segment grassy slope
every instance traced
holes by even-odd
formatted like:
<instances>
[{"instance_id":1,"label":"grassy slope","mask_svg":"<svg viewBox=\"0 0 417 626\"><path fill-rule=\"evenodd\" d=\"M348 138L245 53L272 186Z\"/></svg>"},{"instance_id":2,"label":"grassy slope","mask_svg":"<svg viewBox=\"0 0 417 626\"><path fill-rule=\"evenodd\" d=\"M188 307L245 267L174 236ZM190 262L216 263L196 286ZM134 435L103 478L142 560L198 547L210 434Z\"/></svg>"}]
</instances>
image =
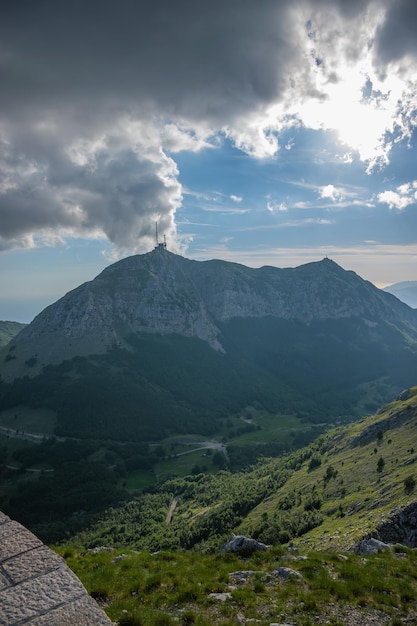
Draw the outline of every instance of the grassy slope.
<instances>
[{"instance_id":1,"label":"grassy slope","mask_svg":"<svg viewBox=\"0 0 417 626\"><path fill-rule=\"evenodd\" d=\"M224 427L224 421L252 406L271 415L279 413L299 417L310 424L333 423L341 416L351 420L376 409L406 385L413 384L417 363L417 331L384 323L369 327L362 320L351 319L315 321L308 325L293 321L267 318L236 320L222 326L226 354L216 352L201 340L172 335L138 334L128 337L129 349L113 349L105 354L75 358L57 365L45 367L42 373L35 376L40 363L36 353L30 354L22 364L24 376L10 384L0 383L0 411L23 407L52 411L56 416L55 434L61 436L136 441L153 441L187 433L198 433L205 436L213 435ZM3 353L3 373L21 358L11 344Z\"/></svg>"},{"instance_id":2,"label":"grassy slope","mask_svg":"<svg viewBox=\"0 0 417 626\"><path fill-rule=\"evenodd\" d=\"M139 553L129 550L94 553L59 547L58 552L66 558L67 563L81 579L88 591L103 607L113 621L121 626L211 626L216 625L231 626L252 621L263 626L286 623L301 626L311 626L315 624L332 624L338 626L349 624L397 626L415 623L417 599L417 576L415 570L416 550L382 553L364 559L354 554L310 553L298 561L278 548L246 559L230 554L205 555L191 552ZM283 582L269 575L278 567L289 567L299 572L303 578ZM234 583L230 573L252 570L253 574L243 583ZM228 593L229 597L223 602L210 597L211 593Z\"/></svg>"},{"instance_id":3,"label":"grassy slope","mask_svg":"<svg viewBox=\"0 0 417 626\"><path fill-rule=\"evenodd\" d=\"M10 321L0 321L0 346L4 346L16 335L26 326L26 324Z\"/></svg>"},{"instance_id":4,"label":"grassy slope","mask_svg":"<svg viewBox=\"0 0 417 626\"><path fill-rule=\"evenodd\" d=\"M91 529L80 534L76 539L77 545L95 546L100 545L127 546L151 550L192 547L206 551L215 550L231 531L240 532L253 536L269 544L285 543L292 538L297 544L310 548L347 549L371 529L397 505L405 504L416 498L414 489L406 489L404 482L407 478L414 477L417 452L413 447L417 441L417 386L409 400L392 402L378 414L351 425L328 432L307 448L282 458L265 460L249 471L231 474L223 471L216 475L201 474L196 476L178 477L166 482L153 492L141 496L120 509L113 509ZM169 527L164 522L173 497L178 498L178 504ZM378 472L378 462L382 458L385 465Z\"/></svg>"},{"instance_id":5,"label":"grassy slope","mask_svg":"<svg viewBox=\"0 0 417 626\"><path fill-rule=\"evenodd\" d=\"M279 520L280 503L291 494L298 496L299 504L293 507L292 512L299 512L305 507L309 494L316 493L321 503L320 511L324 522L296 542L314 549L348 548L367 532L375 528L376 524L388 515L394 506L406 504L417 497L415 492L405 489L404 482L406 478L412 476L416 478L417 444L417 388L412 388L413 397L404 401L396 401L388 405L375 416L368 417L356 423L329 433L320 440L316 454L321 463L316 469L309 470L310 460L306 461L301 468L294 472L284 486L254 509L246 518L239 529L243 532L257 532L262 539L263 533L258 530L265 525L265 517L272 518L277 511ZM382 471L378 471L378 461L382 458L384 462ZM330 479L324 480L327 472L333 475Z\"/></svg>"}]
</instances>

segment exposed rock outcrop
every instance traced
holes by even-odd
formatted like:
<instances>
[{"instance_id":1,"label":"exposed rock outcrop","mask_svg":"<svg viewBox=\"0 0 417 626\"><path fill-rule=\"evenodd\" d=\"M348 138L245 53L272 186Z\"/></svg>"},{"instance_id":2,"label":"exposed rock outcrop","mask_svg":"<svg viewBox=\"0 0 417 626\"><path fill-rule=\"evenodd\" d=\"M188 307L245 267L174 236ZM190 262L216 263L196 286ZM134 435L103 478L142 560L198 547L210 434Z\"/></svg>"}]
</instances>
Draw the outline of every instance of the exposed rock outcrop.
<instances>
[{"instance_id":1,"label":"exposed rock outcrop","mask_svg":"<svg viewBox=\"0 0 417 626\"><path fill-rule=\"evenodd\" d=\"M372 441L376 441L379 435L383 435L387 431L393 430L406 423L410 420L414 419L414 411L410 408L406 407L405 409L396 411L393 415L389 416L383 420L377 422L365 427L360 434L351 441L351 446L362 445L360 446L366 445Z\"/></svg>"},{"instance_id":2,"label":"exposed rock outcrop","mask_svg":"<svg viewBox=\"0 0 417 626\"><path fill-rule=\"evenodd\" d=\"M412 397L412 393L410 389L406 389L401 392L398 395L396 399L400 401L405 401L411 398Z\"/></svg>"},{"instance_id":3,"label":"exposed rock outcrop","mask_svg":"<svg viewBox=\"0 0 417 626\"><path fill-rule=\"evenodd\" d=\"M400 543L412 548L417 548L417 500L405 506L394 508L388 519L378 524L375 535L380 540L387 543Z\"/></svg>"},{"instance_id":4,"label":"exposed rock outcrop","mask_svg":"<svg viewBox=\"0 0 417 626\"><path fill-rule=\"evenodd\" d=\"M257 541L257 540L240 535L236 535L232 534L231 538L221 547L221 552L232 552L240 554L251 554L257 551L263 551L267 550L267 545Z\"/></svg>"},{"instance_id":5,"label":"exposed rock outcrop","mask_svg":"<svg viewBox=\"0 0 417 626\"><path fill-rule=\"evenodd\" d=\"M354 551L357 555L367 556L382 551L391 549L389 545L375 538L371 537L362 540L355 546Z\"/></svg>"}]
</instances>

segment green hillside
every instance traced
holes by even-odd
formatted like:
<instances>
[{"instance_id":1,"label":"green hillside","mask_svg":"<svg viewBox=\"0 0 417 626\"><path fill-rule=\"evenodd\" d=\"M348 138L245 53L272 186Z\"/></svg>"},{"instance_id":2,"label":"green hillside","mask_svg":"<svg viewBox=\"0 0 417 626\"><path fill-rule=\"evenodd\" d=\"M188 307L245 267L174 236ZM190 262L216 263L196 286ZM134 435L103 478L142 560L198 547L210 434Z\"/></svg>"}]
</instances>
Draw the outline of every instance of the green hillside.
<instances>
[{"instance_id":1,"label":"green hillside","mask_svg":"<svg viewBox=\"0 0 417 626\"><path fill-rule=\"evenodd\" d=\"M10 340L18 334L26 325L22 323L11 321L0 321L0 347L8 344Z\"/></svg>"},{"instance_id":2,"label":"green hillside","mask_svg":"<svg viewBox=\"0 0 417 626\"><path fill-rule=\"evenodd\" d=\"M27 375L8 384L0 383L0 411L11 410L20 405L33 409L55 412L55 435L71 437L139 441L157 441L173 435L193 434L212 435L222 429L223 421L254 405L270 414L295 415L309 423L333 423L341 416L346 421L374 411L406 385L412 384L417 364L417 340L404 330L381 321L376 328L357 318L315 321L309 324L267 317L260 319L235 319L221 326L226 353L215 351L205 341L173 334L167 335L140 333L128 337L124 348L113 348L104 354L76 357L60 364L46 366L41 374L31 378L30 373L37 359L34 355L25 362ZM12 362L14 356L13 345L5 358Z\"/></svg>"},{"instance_id":3,"label":"green hillside","mask_svg":"<svg viewBox=\"0 0 417 626\"><path fill-rule=\"evenodd\" d=\"M416 498L417 424L417 386L406 395L407 399L395 401L376 414L351 425L330 431L306 448L280 458L261 461L250 470L234 473L222 470L217 474L201 474L174 478L151 490L120 508L111 509L95 526L74 538L77 544L91 547L102 545L150 550L192 548L205 551L216 550L232 531L249 535L271 545L279 545L292 541L307 548L347 549L389 515L394 506L405 505ZM165 520L174 498L177 506L168 525Z\"/></svg>"}]
</instances>

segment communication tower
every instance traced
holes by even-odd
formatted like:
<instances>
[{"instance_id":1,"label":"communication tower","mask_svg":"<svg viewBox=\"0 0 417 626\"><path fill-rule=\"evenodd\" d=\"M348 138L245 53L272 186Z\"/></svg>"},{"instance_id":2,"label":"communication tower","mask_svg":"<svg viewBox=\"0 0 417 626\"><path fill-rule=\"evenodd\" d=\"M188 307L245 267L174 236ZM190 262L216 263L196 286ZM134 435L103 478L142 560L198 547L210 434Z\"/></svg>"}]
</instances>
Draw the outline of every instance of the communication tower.
<instances>
[{"instance_id":1,"label":"communication tower","mask_svg":"<svg viewBox=\"0 0 417 626\"><path fill-rule=\"evenodd\" d=\"M166 249L167 247L166 242L166 238L164 234L164 240L163 242L159 242L158 235L158 224L156 221L155 226L155 240L156 242L155 249Z\"/></svg>"}]
</instances>

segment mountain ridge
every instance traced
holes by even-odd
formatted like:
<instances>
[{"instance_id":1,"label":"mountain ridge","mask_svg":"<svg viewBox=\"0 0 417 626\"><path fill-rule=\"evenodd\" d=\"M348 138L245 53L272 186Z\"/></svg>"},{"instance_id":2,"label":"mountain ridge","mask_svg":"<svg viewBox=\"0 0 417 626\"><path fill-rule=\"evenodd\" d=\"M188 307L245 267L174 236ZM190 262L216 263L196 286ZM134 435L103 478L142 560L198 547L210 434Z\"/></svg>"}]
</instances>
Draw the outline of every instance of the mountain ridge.
<instances>
[{"instance_id":1,"label":"mountain ridge","mask_svg":"<svg viewBox=\"0 0 417 626\"><path fill-rule=\"evenodd\" d=\"M291 419L306 420L311 425L354 419L377 408L405 387L414 383L417 366L417 311L328 259L292 268L281 269L268 266L256 269L220 260L193 261L160 249L147 254L128 257L106 268L97 278L77 288L43 311L0 352L0 410L19 412L21 406L54 414L57 436L96 437L116 440L157 441L179 433L210 435L224 431L224 423L255 407L273 416L292 415Z\"/></svg>"},{"instance_id":2,"label":"mountain ridge","mask_svg":"<svg viewBox=\"0 0 417 626\"><path fill-rule=\"evenodd\" d=\"M395 283L384 288L384 292L385 291L394 295L403 302L405 302L409 306L415 309L417 308L417 281L403 281L401 282Z\"/></svg>"},{"instance_id":3,"label":"mountain ridge","mask_svg":"<svg viewBox=\"0 0 417 626\"><path fill-rule=\"evenodd\" d=\"M328 258L294 268L277 268L270 266L255 268L219 260L201 261L190 260L167 251L157 249L149 253L125 258L109 266L94 279L81 285L41 312L12 342L13 355L0 370L0 374L6 382L21 374L32 376L48 363L58 363L73 356L107 352L112 346L126 346L125 338L129 333L146 332L164 334L177 333L186 337L196 337L208 343L213 349L223 352L222 331L219 325L236 318L258 318L270 316L287 320L296 319L308 324L315 320L360 317L371 325L377 323L378 317L388 321L410 324L413 331L417 329L417 313L391 295L381 291L351 271L346 271ZM37 360L30 369L22 367L22 363L32 358Z\"/></svg>"}]
</instances>

